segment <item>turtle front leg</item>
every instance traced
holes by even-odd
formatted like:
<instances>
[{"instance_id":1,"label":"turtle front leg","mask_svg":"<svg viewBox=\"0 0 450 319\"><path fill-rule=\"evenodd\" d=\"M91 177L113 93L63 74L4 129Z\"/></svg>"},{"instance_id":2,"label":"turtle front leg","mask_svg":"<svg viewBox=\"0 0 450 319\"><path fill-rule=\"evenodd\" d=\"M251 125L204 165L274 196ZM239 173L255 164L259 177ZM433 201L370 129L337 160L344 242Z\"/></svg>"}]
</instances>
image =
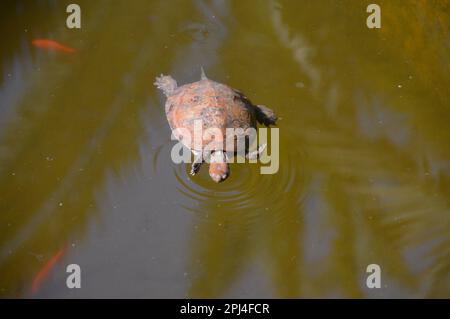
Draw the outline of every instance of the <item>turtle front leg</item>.
<instances>
[{"instance_id":1,"label":"turtle front leg","mask_svg":"<svg viewBox=\"0 0 450 319\"><path fill-rule=\"evenodd\" d=\"M196 152L193 151L194 156L194 160L192 164L190 174L194 176L195 175L199 172L200 169L203 162L202 152Z\"/></svg>"},{"instance_id":2,"label":"turtle front leg","mask_svg":"<svg viewBox=\"0 0 450 319\"><path fill-rule=\"evenodd\" d=\"M255 160L259 158L264 151L267 146L267 144L262 144L258 146L257 150L250 152L246 154L246 158L250 160Z\"/></svg>"}]
</instances>

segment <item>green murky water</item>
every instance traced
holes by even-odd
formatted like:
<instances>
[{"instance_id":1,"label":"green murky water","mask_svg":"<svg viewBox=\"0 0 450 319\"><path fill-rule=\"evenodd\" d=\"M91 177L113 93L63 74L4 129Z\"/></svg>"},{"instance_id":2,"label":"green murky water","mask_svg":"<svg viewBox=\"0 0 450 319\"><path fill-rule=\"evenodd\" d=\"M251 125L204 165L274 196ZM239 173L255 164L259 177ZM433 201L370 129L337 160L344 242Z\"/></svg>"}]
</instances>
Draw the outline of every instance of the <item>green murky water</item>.
<instances>
[{"instance_id":1,"label":"green murky water","mask_svg":"<svg viewBox=\"0 0 450 319\"><path fill-rule=\"evenodd\" d=\"M449 43L450 5L448 1L377 1L382 11L382 29L376 30L366 28L366 6L373 1L77 1L82 11L82 29L70 30L65 27L67 1L15 1L1 4L0 30L3 40L0 57L0 297L420 297L450 297L450 75ZM259 175L259 165L233 164L230 178L222 184L213 184L204 168L198 176L189 179L189 166L172 164L170 131L165 117L162 96L152 84L156 75L170 73L182 84L197 80L202 65L209 77L242 90L252 101L272 107L280 117L280 169L275 175ZM34 39L49 38L77 50L73 54L53 52L31 45ZM76 263L82 268L82 289L66 288L66 265ZM381 267L381 289L366 288L366 267L373 262Z\"/></svg>"}]
</instances>

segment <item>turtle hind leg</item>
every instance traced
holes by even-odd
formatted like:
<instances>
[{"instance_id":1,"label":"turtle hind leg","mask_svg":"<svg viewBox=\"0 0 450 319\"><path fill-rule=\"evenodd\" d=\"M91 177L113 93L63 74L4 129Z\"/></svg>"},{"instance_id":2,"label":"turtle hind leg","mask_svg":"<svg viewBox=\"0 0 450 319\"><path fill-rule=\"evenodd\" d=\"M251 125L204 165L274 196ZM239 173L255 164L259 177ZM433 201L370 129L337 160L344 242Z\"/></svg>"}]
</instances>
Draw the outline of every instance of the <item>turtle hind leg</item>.
<instances>
[{"instance_id":1,"label":"turtle hind leg","mask_svg":"<svg viewBox=\"0 0 450 319\"><path fill-rule=\"evenodd\" d=\"M194 160L191 166L190 176L191 175L193 176L196 175L199 171L203 162L202 152L195 152L193 151L194 156Z\"/></svg>"},{"instance_id":2,"label":"turtle hind leg","mask_svg":"<svg viewBox=\"0 0 450 319\"><path fill-rule=\"evenodd\" d=\"M162 74L160 76L156 78L154 84L157 88L162 90L166 96L168 96L174 92L177 88L177 83L175 79L174 79L170 76L166 76Z\"/></svg>"},{"instance_id":3,"label":"turtle hind leg","mask_svg":"<svg viewBox=\"0 0 450 319\"><path fill-rule=\"evenodd\" d=\"M255 106L256 112L256 117L258 122L267 126L276 124L277 118L277 117L274 112L274 111L263 105L257 105Z\"/></svg>"}]
</instances>

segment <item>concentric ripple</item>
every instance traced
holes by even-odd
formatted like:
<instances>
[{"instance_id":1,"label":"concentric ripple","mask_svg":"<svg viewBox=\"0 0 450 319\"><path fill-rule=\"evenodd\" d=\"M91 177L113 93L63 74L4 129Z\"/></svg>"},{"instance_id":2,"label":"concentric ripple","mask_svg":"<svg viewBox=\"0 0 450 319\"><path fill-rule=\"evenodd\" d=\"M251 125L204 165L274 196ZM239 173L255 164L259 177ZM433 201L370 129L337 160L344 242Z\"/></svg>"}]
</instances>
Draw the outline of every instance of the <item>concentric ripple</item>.
<instances>
[{"instance_id":1,"label":"concentric ripple","mask_svg":"<svg viewBox=\"0 0 450 319\"><path fill-rule=\"evenodd\" d=\"M174 166L173 172L179 184L177 188L180 193L191 200L189 205L184 207L188 210L209 219L209 213L218 211L230 214L241 214L242 218L252 219L262 214L267 213L276 215L276 219L282 219L285 211L301 204L304 197L304 186L307 180L303 171L297 170L299 161L304 157L299 150L279 147L283 150L280 155L280 162L279 171L272 175L260 175L260 167L267 164L234 163L230 165L230 177L225 181L219 184L213 183L208 174L208 163L204 164L196 176L189 176L190 165L182 164Z\"/></svg>"}]
</instances>

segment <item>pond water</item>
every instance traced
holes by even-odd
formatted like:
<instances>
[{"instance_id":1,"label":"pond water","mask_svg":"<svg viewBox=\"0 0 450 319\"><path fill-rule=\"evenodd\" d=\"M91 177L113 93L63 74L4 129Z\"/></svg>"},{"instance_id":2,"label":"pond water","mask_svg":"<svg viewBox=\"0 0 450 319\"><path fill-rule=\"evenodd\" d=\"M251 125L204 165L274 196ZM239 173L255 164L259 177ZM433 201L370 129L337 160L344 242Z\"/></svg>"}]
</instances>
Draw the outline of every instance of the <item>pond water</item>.
<instances>
[{"instance_id":1,"label":"pond water","mask_svg":"<svg viewBox=\"0 0 450 319\"><path fill-rule=\"evenodd\" d=\"M374 1L333 1L329 0L275 1L96 1L78 0L81 10L81 29L67 29L66 1L17 1L1 3L0 31L4 39L0 56L0 297L107 297L143 298L224 297L247 298L266 297L450 297L450 32L450 3L446 1L377 1L381 8L381 29L368 29L366 6ZM157 74L171 74L182 84L198 80L202 66L210 78L242 90L253 102L267 105L278 114L280 165L277 174L260 175L260 164L231 164L231 176L221 184L212 183L205 168L195 177L189 176L190 165L173 163L169 155L174 144L164 111L164 96L152 85ZM66 265L77 264L81 267L81 289L66 288ZM381 266L381 288L369 289L366 284L368 264ZM35 39L50 39L76 51L70 53L32 44Z\"/></svg>"}]
</instances>

